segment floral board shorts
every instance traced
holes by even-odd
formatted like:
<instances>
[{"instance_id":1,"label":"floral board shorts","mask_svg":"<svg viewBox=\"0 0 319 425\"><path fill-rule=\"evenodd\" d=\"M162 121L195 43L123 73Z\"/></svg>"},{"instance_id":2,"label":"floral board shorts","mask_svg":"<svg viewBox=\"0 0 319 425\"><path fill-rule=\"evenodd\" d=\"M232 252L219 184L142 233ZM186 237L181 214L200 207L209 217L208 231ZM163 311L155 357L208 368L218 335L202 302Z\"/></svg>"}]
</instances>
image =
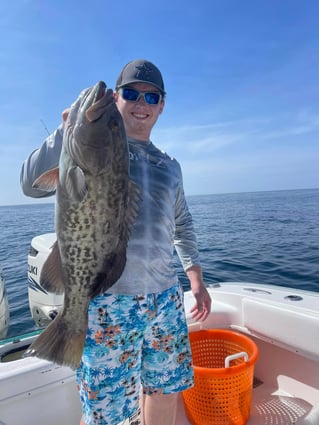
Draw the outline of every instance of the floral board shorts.
<instances>
[{"instance_id":1,"label":"floral board shorts","mask_svg":"<svg viewBox=\"0 0 319 425\"><path fill-rule=\"evenodd\" d=\"M80 367L75 371L83 410L83 418L87 425L115 425L134 414L138 410L140 388L141 384L145 394L168 394L183 391L193 385L193 368L183 301L183 292L179 284L160 293L136 296L104 294L93 299L89 306L89 322L85 346Z\"/></svg>"}]
</instances>

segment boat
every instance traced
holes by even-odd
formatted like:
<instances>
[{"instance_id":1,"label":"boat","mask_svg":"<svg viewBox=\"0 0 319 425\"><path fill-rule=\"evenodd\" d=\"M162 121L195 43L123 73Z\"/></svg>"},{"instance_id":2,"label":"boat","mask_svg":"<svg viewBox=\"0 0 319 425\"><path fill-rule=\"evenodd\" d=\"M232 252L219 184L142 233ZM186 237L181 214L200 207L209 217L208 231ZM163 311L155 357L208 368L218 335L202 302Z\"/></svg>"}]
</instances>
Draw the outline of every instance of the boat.
<instances>
[{"instance_id":1,"label":"boat","mask_svg":"<svg viewBox=\"0 0 319 425\"><path fill-rule=\"evenodd\" d=\"M258 349L258 359L254 366L252 385L252 397L247 425L319 425L319 293L310 291L300 290L280 286L277 282L273 285L244 282L222 282L218 284L208 284L208 289L213 300L212 311L204 323L193 322L190 311L194 301L191 291L185 291L184 301L190 333L205 330L226 330L245 336L255 343ZM75 381L74 371L67 367L57 365L37 358L23 357L25 351L42 330L39 329L30 333L0 341L0 424L11 425L54 425L78 425L80 421L81 409ZM176 425L191 425L182 396L179 395ZM54 306L50 300L48 309L43 308L50 320L50 312L58 310L59 306ZM33 270L33 278L39 274L39 270ZM40 243L35 251L41 252ZM51 234L50 244L55 239ZM46 254L48 245L44 242ZM34 252L34 259L38 255Z\"/></svg>"},{"instance_id":2,"label":"boat","mask_svg":"<svg viewBox=\"0 0 319 425\"><path fill-rule=\"evenodd\" d=\"M252 401L248 425L263 425L267 424L288 425L319 425L319 293L269 285L234 282L227 282L208 286L209 291L214 301L211 313L205 323L193 323L189 311L194 301L191 292L185 292L185 307L187 312L190 332L202 329L227 329L246 335L256 343L260 355L254 367L254 385L252 391ZM67 367L60 366L35 358L22 358L23 353L42 330L38 330L32 333L2 341L0 347L0 424L13 425L54 425L79 425L81 410L73 371ZM182 398L179 398L176 425L189 425Z\"/></svg>"},{"instance_id":3,"label":"boat","mask_svg":"<svg viewBox=\"0 0 319 425\"><path fill-rule=\"evenodd\" d=\"M9 326L9 307L7 294L5 284L4 276L2 270L1 266L0 269L0 339L4 338L7 334Z\"/></svg>"},{"instance_id":4,"label":"boat","mask_svg":"<svg viewBox=\"0 0 319 425\"><path fill-rule=\"evenodd\" d=\"M48 293L40 284L40 276L43 265L50 252L53 245L56 240L56 233L45 233L47 234L38 235L32 239L30 246L28 257L28 294L30 313L37 327L41 328L47 326L56 316L63 303L64 296L61 294Z\"/></svg>"}]
</instances>

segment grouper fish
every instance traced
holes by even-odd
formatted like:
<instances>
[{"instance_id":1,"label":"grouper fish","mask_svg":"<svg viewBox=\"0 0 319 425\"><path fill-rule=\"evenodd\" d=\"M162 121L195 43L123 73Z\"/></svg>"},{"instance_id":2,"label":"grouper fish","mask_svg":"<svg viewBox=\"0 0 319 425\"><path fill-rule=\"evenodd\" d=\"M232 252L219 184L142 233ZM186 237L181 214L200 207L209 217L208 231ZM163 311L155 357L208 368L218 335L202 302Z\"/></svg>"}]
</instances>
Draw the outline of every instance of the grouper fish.
<instances>
[{"instance_id":1,"label":"grouper fish","mask_svg":"<svg viewBox=\"0 0 319 425\"><path fill-rule=\"evenodd\" d=\"M67 365L74 369L79 366L84 346L88 322L88 306L91 299L104 292L114 284L122 274L126 261L126 251L131 229L138 212L139 189L129 178L129 158L127 141L122 118L114 102L112 90L107 88L104 82L98 82L94 87L83 91L72 106L64 128L63 145L58 168L50 170L39 177L34 183L35 187L50 190L56 188L55 227L57 239L42 269L39 283L49 292L64 293L64 304L56 317L32 344L26 352L26 356L35 356L62 365Z\"/></svg>"}]
</instances>

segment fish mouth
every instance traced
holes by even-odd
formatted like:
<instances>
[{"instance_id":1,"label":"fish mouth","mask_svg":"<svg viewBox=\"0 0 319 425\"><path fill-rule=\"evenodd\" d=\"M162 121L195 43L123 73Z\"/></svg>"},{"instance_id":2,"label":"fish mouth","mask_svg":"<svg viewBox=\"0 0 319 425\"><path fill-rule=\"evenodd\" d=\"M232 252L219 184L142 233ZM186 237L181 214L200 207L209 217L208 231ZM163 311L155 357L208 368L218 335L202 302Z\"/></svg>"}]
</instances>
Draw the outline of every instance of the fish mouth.
<instances>
[{"instance_id":1,"label":"fish mouth","mask_svg":"<svg viewBox=\"0 0 319 425\"><path fill-rule=\"evenodd\" d=\"M93 91L95 91L93 100L93 104L97 102L105 96L106 90L106 84L102 81L100 81L94 86Z\"/></svg>"},{"instance_id":2,"label":"fish mouth","mask_svg":"<svg viewBox=\"0 0 319 425\"><path fill-rule=\"evenodd\" d=\"M85 115L88 121L91 122L97 121L102 116L105 111L106 107L110 105L114 101L113 96L113 92L110 88L108 90L106 85L103 81L99 81L88 93L86 97L83 101L82 107L85 112Z\"/></svg>"}]
</instances>

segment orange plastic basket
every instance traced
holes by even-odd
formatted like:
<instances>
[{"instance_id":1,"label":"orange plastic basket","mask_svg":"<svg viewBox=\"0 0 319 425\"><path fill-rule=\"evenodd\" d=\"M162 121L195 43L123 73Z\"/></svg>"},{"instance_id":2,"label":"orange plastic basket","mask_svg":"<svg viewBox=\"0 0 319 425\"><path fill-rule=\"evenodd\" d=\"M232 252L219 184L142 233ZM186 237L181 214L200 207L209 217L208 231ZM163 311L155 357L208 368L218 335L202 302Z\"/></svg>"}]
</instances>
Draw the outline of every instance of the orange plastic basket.
<instances>
[{"instance_id":1,"label":"orange plastic basket","mask_svg":"<svg viewBox=\"0 0 319 425\"><path fill-rule=\"evenodd\" d=\"M188 418L193 425L245 425L250 415L254 367L258 357L258 349L255 343L249 338L239 333L228 330L202 330L189 334L192 351L195 383L193 387L183 392L183 397L185 408ZM225 367L225 359L229 364Z\"/></svg>"}]
</instances>

